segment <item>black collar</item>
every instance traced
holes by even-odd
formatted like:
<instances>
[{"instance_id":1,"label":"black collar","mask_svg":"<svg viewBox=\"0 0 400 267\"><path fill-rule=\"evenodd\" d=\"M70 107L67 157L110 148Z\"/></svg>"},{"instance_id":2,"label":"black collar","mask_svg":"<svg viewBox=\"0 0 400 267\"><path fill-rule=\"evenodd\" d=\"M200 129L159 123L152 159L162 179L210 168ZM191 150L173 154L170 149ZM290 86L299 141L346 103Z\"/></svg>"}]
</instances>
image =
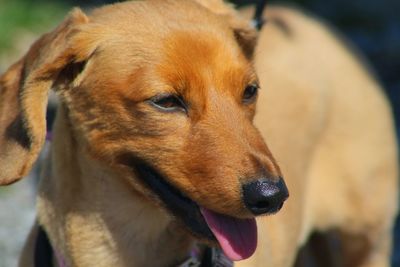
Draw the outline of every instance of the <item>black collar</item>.
<instances>
[{"instance_id":1,"label":"black collar","mask_svg":"<svg viewBox=\"0 0 400 267\"><path fill-rule=\"evenodd\" d=\"M34 267L53 267L53 250L51 246L47 235L43 228L39 225L35 244L34 253Z\"/></svg>"}]
</instances>

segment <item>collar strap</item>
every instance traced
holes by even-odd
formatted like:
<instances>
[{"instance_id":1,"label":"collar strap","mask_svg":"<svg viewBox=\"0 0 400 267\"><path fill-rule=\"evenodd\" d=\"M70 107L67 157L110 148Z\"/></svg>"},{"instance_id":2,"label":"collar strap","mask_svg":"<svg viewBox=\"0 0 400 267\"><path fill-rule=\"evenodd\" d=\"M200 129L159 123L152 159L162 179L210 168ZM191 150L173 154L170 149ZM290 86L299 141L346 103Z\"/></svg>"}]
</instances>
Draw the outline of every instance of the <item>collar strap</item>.
<instances>
[{"instance_id":1,"label":"collar strap","mask_svg":"<svg viewBox=\"0 0 400 267\"><path fill-rule=\"evenodd\" d=\"M34 266L37 267L53 267L53 250L51 246L47 235L43 228L39 225L35 244L34 253Z\"/></svg>"},{"instance_id":2,"label":"collar strap","mask_svg":"<svg viewBox=\"0 0 400 267\"><path fill-rule=\"evenodd\" d=\"M202 255L199 254L199 248L195 247L192 251L190 257L181 264L176 267L233 267L233 262L227 258L225 254L218 248L205 247Z\"/></svg>"},{"instance_id":3,"label":"collar strap","mask_svg":"<svg viewBox=\"0 0 400 267\"><path fill-rule=\"evenodd\" d=\"M233 262L229 259L226 256L221 250L217 248L205 247L203 253L200 253L200 248L195 246L190 253L190 257L177 267L233 267ZM62 258L53 249L51 245L48 237L43 227L39 225L35 244L34 253L34 267L54 267L53 261L53 257L55 253L58 263L59 267L65 267Z\"/></svg>"}]
</instances>

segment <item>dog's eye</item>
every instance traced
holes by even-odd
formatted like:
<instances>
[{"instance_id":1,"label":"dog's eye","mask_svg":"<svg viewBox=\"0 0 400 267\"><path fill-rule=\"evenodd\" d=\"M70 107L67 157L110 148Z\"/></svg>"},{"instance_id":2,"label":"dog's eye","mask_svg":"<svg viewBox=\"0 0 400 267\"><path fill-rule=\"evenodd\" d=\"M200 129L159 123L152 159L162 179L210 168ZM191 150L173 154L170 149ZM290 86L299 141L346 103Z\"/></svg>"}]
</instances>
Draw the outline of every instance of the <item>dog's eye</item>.
<instances>
[{"instance_id":1,"label":"dog's eye","mask_svg":"<svg viewBox=\"0 0 400 267\"><path fill-rule=\"evenodd\" d=\"M243 94L243 102L245 103L249 103L253 101L257 95L258 89L259 89L258 85L252 84L246 87Z\"/></svg>"},{"instance_id":2,"label":"dog's eye","mask_svg":"<svg viewBox=\"0 0 400 267\"><path fill-rule=\"evenodd\" d=\"M156 96L150 99L151 104L160 109L164 111L169 111L182 110L186 112L186 106L182 99L176 95L172 95L168 94L169 95L162 95Z\"/></svg>"}]
</instances>

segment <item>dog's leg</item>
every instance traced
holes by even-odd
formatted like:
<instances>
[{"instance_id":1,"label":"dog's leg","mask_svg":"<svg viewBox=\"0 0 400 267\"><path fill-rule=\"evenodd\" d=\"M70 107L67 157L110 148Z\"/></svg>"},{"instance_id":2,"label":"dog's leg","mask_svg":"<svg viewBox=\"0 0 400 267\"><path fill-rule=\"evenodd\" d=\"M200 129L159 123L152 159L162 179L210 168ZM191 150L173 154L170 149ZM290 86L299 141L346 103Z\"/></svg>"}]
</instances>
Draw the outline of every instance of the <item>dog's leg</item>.
<instances>
[{"instance_id":1,"label":"dog's leg","mask_svg":"<svg viewBox=\"0 0 400 267\"><path fill-rule=\"evenodd\" d=\"M346 198L348 200L347 209L347 213L345 218L340 225L342 243L345 266L358 267L386 267L390 266L390 258L392 246L392 234L394 219L397 212L397 173L396 164L397 160L390 153L384 154L385 148L396 147L395 142L391 144L385 144L381 146L382 158L369 161L369 168L365 163L364 165L368 172L361 175L363 179L357 180L353 180L361 183L352 183L353 187L347 187ZM387 140L394 140L388 133L381 132L380 135ZM377 147L372 151L379 151Z\"/></svg>"},{"instance_id":2,"label":"dog's leg","mask_svg":"<svg viewBox=\"0 0 400 267\"><path fill-rule=\"evenodd\" d=\"M325 187L321 185L316 188L328 188L336 193L332 196L326 195L324 200L321 196L319 204L316 199L312 202L317 206L322 203L324 207L321 206L313 220L319 230L338 229L340 238L343 266L350 267L388 267L390 258L393 223L396 212L396 201L397 195L394 191L397 187L395 180L395 172L388 171L394 168L387 164L380 164L380 168L374 170L370 170L380 182L374 182L371 180L367 182L357 183L353 180L350 187L342 188L346 190L331 189L337 186L341 187L343 182L340 183L328 176L330 183ZM334 170L325 173L335 173ZM363 178L356 181L359 182L363 181ZM360 177L369 178L364 175ZM340 177L338 172L336 177ZM335 225L330 223L335 221Z\"/></svg>"},{"instance_id":3,"label":"dog's leg","mask_svg":"<svg viewBox=\"0 0 400 267\"><path fill-rule=\"evenodd\" d=\"M345 161L340 161L341 170L330 165L329 158L333 158L333 149L330 154L326 151L325 157L318 158L311 176L312 182L310 192L320 192L321 188L326 188L323 195L309 195L312 208L312 216L311 220L318 230L323 231L330 229L336 229L340 230L341 247L344 263L340 266L353 267L384 267L390 266L391 234L393 227L393 221L396 213L397 185L396 176L395 157L389 153L380 160L372 153L367 156L363 155L354 155L353 165L346 166ZM381 149L373 147L372 151L384 151L383 147L392 147L385 144ZM352 154L362 150L357 148L352 150ZM364 159L368 163L363 163ZM386 140L390 140L389 136Z\"/></svg>"},{"instance_id":4,"label":"dog's leg","mask_svg":"<svg viewBox=\"0 0 400 267\"><path fill-rule=\"evenodd\" d=\"M339 239L337 231L329 231L324 233L314 232L310 237L306 244L302 246L298 253L294 267L308 267L312 266L331 267L343 267L343 258L342 254L339 249Z\"/></svg>"}]
</instances>

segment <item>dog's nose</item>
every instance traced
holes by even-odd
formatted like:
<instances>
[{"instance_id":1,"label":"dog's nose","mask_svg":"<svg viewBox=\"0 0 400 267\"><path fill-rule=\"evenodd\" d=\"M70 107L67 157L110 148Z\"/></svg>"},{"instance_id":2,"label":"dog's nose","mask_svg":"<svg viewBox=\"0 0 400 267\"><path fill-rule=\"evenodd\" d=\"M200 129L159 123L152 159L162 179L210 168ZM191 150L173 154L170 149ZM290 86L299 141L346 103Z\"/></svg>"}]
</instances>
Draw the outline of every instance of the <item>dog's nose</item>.
<instances>
[{"instance_id":1,"label":"dog's nose","mask_svg":"<svg viewBox=\"0 0 400 267\"><path fill-rule=\"evenodd\" d=\"M284 202L289 196L287 188L283 179L281 177L276 183L270 180L265 178L264 178L244 184L242 188L243 192L243 199L246 206L254 215L260 215L266 213L273 213L279 211L282 207Z\"/></svg>"}]
</instances>

